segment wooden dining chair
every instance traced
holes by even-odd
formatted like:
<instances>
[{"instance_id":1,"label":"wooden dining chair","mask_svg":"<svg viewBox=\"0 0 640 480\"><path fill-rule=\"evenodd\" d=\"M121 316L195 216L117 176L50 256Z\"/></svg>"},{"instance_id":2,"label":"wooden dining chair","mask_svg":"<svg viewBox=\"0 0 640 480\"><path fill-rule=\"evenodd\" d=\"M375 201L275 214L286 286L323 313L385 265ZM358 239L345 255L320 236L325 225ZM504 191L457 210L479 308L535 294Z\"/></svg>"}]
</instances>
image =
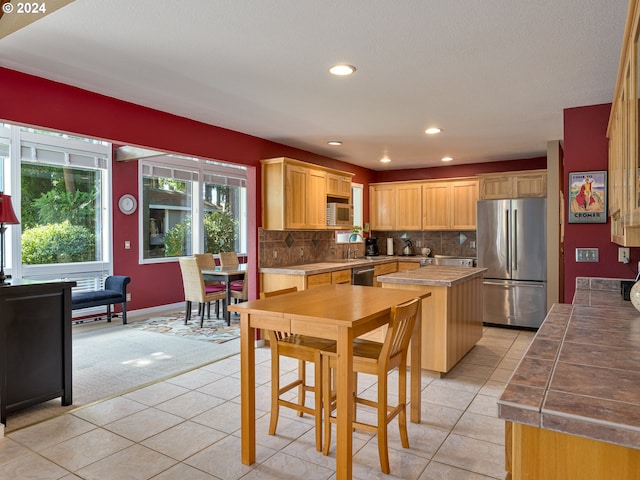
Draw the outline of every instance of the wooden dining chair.
<instances>
[{"instance_id":1,"label":"wooden dining chair","mask_svg":"<svg viewBox=\"0 0 640 480\"><path fill-rule=\"evenodd\" d=\"M185 325L191 318L191 314L192 302L197 302L199 306L200 322L200 327L203 327L204 315L204 305L209 302L222 300L225 303L226 295L225 290L207 293L203 277L195 257L180 257L179 261L183 282L186 305Z\"/></svg>"},{"instance_id":2,"label":"wooden dining chair","mask_svg":"<svg viewBox=\"0 0 640 480\"><path fill-rule=\"evenodd\" d=\"M269 431L269 435L275 435L279 414L279 407L283 406L297 411L299 417L306 413L315 417L316 447L318 451L322 451L322 362L321 352L335 347L335 341L301 335L291 334L287 331L276 331L268 330L268 336L271 352L271 409ZM280 356L298 359L298 376L296 380L280 387ZM261 292L260 297L265 298L296 292L297 286L269 292ZM314 385L309 385L306 381L306 362L314 362ZM297 387L297 403L283 399L282 395ZM306 406L305 402L306 392L314 392L314 404L313 408Z\"/></svg>"},{"instance_id":3,"label":"wooden dining chair","mask_svg":"<svg viewBox=\"0 0 640 480\"><path fill-rule=\"evenodd\" d=\"M216 263L213 253L203 253L201 254L193 254L201 271L204 269L216 269ZM216 293L225 291L225 284L222 282L214 280L205 280L204 281L206 293ZM220 310L219 309L220 300L215 300L215 307L216 317L219 317ZM208 318L210 318L210 301L207 305Z\"/></svg>"},{"instance_id":4,"label":"wooden dining chair","mask_svg":"<svg viewBox=\"0 0 640 480\"><path fill-rule=\"evenodd\" d=\"M355 398L356 406L360 404L377 409L377 426L353 420L353 428L377 433L381 471L386 474L390 474L387 427L391 420L397 416L402 447L409 448L406 413L407 363L408 346L413 332L421 299L417 298L392 308L390 321L383 343L357 338L353 341L353 361ZM323 454L328 455L331 439L331 423L335 423L336 419L332 414L335 409L335 396L331 389L332 381L332 371L337 365L337 358L335 349L322 352L323 372L324 436ZM357 373L377 375L377 401L363 398L357 396ZM388 373L396 368L398 369L398 401L396 406L388 406ZM354 406L354 418L356 410Z\"/></svg>"}]
</instances>

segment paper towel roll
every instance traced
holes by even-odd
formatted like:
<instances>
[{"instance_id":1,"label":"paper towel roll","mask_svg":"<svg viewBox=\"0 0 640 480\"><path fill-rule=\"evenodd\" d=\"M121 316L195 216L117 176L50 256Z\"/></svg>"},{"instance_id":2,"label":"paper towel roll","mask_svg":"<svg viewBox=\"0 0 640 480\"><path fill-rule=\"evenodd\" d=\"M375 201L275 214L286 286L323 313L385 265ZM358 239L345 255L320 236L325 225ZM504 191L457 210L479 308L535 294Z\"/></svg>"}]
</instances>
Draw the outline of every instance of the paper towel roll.
<instances>
[{"instance_id":1,"label":"paper towel roll","mask_svg":"<svg viewBox=\"0 0 640 480\"><path fill-rule=\"evenodd\" d=\"M393 255L393 238L389 237L388 239L387 237L387 255Z\"/></svg>"}]
</instances>

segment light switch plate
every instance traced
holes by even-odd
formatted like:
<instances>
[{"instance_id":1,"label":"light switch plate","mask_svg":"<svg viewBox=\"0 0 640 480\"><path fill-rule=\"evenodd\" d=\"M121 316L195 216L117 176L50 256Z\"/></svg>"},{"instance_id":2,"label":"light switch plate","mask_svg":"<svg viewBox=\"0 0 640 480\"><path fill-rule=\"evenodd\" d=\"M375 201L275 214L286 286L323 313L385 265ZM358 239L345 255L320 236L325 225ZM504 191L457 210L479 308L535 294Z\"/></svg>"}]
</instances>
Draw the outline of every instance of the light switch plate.
<instances>
[{"instance_id":1,"label":"light switch plate","mask_svg":"<svg viewBox=\"0 0 640 480\"><path fill-rule=\"evenodd\" d=\"M576 262L599 262L599 248L576 248Z\"/></svg>"}]
</instances>

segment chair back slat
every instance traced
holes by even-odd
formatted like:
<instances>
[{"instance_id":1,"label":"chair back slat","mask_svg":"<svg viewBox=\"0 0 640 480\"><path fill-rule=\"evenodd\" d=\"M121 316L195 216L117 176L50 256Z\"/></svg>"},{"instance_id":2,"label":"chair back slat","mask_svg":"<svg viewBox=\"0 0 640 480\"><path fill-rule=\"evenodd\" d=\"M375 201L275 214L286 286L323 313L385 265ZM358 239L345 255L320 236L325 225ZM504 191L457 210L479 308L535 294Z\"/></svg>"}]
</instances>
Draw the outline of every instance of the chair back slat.
<instances>
[{"instance_id":1,"label":"chair back slat","mask_svg":"<svg viewBox=\"0 0 640 480\"><path fill-rule=\"evenodd\" d=\"M260 298L263 299L289 293L293 293L298 291L297 287L293 287L287 288L266 292L260 292ZM282 340L284 338L288 337L291 333L284 331L277 331L269 330L268 333L270 342Z\"/></svg>"},{"instance_id":2,"label":"chair back slat","mask_svg":"<svg viewBox=\"0 0 640 480\"><path fill-rule=\"evenodd\" d=\"M420 298L414 299L393 307L391 313L391 320L388 327L383 346L381 350L379 361L384 362L386 367L390 359L397 356L406 357L409 345L416 320L420 303Z\"/></svg>"}]
</instances>

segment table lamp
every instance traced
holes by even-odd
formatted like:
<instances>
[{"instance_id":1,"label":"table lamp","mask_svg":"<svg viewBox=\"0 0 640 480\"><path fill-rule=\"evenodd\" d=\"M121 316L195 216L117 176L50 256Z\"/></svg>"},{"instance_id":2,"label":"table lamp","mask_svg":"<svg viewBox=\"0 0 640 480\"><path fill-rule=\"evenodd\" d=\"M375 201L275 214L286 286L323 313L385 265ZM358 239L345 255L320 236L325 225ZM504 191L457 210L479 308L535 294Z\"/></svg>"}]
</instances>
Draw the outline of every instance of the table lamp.
<instances>
[{"instance_id":1,"label":"table lamp","mask_svg":"<svg viewBox=\"0 0 640 480\"><path fill-rule=\"evenodd\" d=\"M4 272L4 237L6 229L5 224L20 224L13 210L10 196L0 192L0 285L6 285L5 281L7 277Z\"/></svg>"}]
</instances>

